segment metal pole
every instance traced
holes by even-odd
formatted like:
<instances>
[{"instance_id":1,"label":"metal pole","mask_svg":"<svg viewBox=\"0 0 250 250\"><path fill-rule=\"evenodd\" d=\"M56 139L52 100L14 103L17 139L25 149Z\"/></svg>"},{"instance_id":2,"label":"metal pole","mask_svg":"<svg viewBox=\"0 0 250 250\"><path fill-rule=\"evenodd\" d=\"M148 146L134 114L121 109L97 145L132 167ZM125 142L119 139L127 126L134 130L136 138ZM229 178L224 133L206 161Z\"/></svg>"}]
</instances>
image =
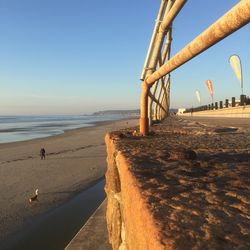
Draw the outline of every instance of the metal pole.
<instances>
[{"instance_id":1,"label":"metal pole","mask_svg":"<svg viewBox=\"0 0 250 250\"><path fill-rule=\"evenodd\" d=\"M159 56L158 65L158 67L163 66L161 65L165 62L166 58L169 59L170 55L170 49L172 37L171 36L171 28L169 28L168 32L167 32L165 45L162 54L162 56ZM151 112L153 104L153 99L151 98L150 97L148 106L149 120L149 124L150 126L152 121ZM156 93L159 83L160 78L154 86L153 84L152 89L152 93L155 97ZM154 110L153 115L153 119L155 119L156 115L156 110Z\"/></svg>"},{"instance_id":2,"label":"metal pole","mask_svg":"<svg viewBox=\"0 0 250 250\"><path fill-rule=\"evenodd\" d=\"M161 102L160 103L162 102L162 94L164 86L164 80L166 79L162 78L160 79L161 83L161 87L158 93L157 99ZM160 108L159 104L156 104L157 114L159 114L160 112ZM157 115L157 119L160 120L160 117Z\"/></svg>"},{"instance_id":3,"label":"metal pole","mask_svg":"<svg viewBox=\"0 0 250 250\"><path fill-rule=\"evenodd\" d=\"M140 108L141 106L140 113L140 133L144 135L147 135L149 131L148 113L148 94L150 89L144 80L142 83L142 86L141 101Z\"/></svg>"},{"instance_id":4,"label":"metal pole","mask_svg":"<svg viewBox=\"0 0 250 250\"><path fill-rule=\"evenodd\" d=\"M162 54L161 60L159 60L159 67L164 63L166 59L169 60L170 56L171 45L172 37L172 28L169 28L168 33L167 31L165 46L163 51ZM154 108L154 120L157 116L157 111L158 105L155 105ZM152 102L149 102L150 109L152 109ZM162 78L157 81L162 80L160 81L165 80ZM165 83L161 84L161 87L165 85L163 84ZM159 95L157 99L159 100ZM156 90L155 93L156 95ZM158 86L158 83L157 84ZM154 88L154 85L153 86ZM161 89L160 90L161 92Z\"/></svg>"},{"instance_id":5,"label":"metal pole","mask_svg":"<svg viewBox=\"0 0 250 250\"><path fill-rule=\"evenodd\" d=\"M242 65L240 57L239 57L241 72L241 92L243 96L243 78L242 69Z\"/></svg>"},{"instance_id":6,"label":"metal pole","mask_svg":"<svg viewBox=\"0 0 250 250\"><path fill-rule=\"evenodd\" d=\"M162 106L165 106L166 104L166 100L167 98L165 90L164 91L163 93ZM164 111L166 110L161 109L161 120L163 120L166 116L167 112Z\"/></svg>"},{"instance_id":7,"label":"metal pole","mask_svg":"<svg viewBox=\"0 0 250 250\"><path fill-rule=\"evenodd\" d=\"M146 72L147 68L148 70L148 65L152 51L156 36L160 25L164 8L165 8L166 0L162 0L158 14L155 25L151 39L148 50L145 61L141 75L141 80L144 80Z\"/></svg>"},{"instance_id":8,"label":"metal pole","mask_svg":"<svg viewBox=\"0 0 250 250\"><path fill-rule=\"evenodd\" d=\"M167 108L168 104L168 95L167 86L164 86L164 105L163 105L166 111L165 114L164 118L167 116L168 112ZM170 78L167 85L169 86L170 80Z\"/></svg>"},{"instance_id":9,"label":"metal pole","mask_svg":"<svg viewBox=\"0 0 250 250\"><path fill-rule=\"evenodd\" d=\"M159 104L158 103L154 103L153 114L153 116L155 120L160 120L157 118L159 118L158 114L158 110ZM157 100L159 100L159 103L161 99L160 98L162 90L162 86L160 86L160 87L157 94Z\"/></svg>"},{"instance_id":10,"label":"metal pole","mask_svg":"<svg viewBox=\"0 0 250 250\"><path fill-rule=\"evenodd\" d=\"M160 105L161 108L166 111L164 107L159 101L160 100L157 100L153 94L149 91L149 95L148 93L149 97L151 97L152 100L159 105Z\"/></svg>"},{"instance_id":11,"label":"metal pole","mask_svg":"<svg viewBox=\"0 0 250 250\"><path fill-rule=\"evenodd\" d=\"M169 115L170 110L169 112L170 108L170 80L169 78L169 83L166 87L167 97L167 102L166 106L167 104L166 108L168 113L166 114Z\"/></svg>"},{"instance_id":12,"label":"metal pole","mask_svg":"<svg viewBox=\"0 0 250 250\"><path fill-rule=\"evenodd\" d=\"M170 74L169 76L166 80L166 78L163 80L161 77L161 82L162 86L161 91L159 93L158 100L162 100L159 102L162 103L164 98L166 94L166 87L167 89L170 83ZM161 111L161 107L157 104L156 110L157 108L157 114L159 114L158 119L161 120L161 114L160 116ZM165 82L163 81L165 80Z\"/></svg>"},{"instance_id":13,"label":"metal pole","mask_svg":"<svg viewBox=\"0 0 250 250\"><path fill-rule=\"evenodd\" d=\"M171 8L171 2L170 3L169 1L164 14L163 20L160 26L159 25L159 30L154 44L154 48L149 64L149 69L146 73L145 79L152 74L153 70L154 71L157 64L157 63L164 39L166 32L170 26L172 22L181 9L184 5L186 1L187 0L176 0L173 5Z\"/></svg>"},{"instance_id":14,"label":"metal pole","mask_svg":"<svg viewBox=\"0 0 250 250\"><path fill-rule=\"evenodd\" d=\"M159 94L158 99L159 97L159 101L161 98L161 103L162 103L164 98L165 92L165 88L167 88L167 87L170 83L170 76L169 74L167 79L166 80L167 75L163 80L161 77L162 83L162 87L161 91L162 90ZM160 108L158 104L157 108L158 112L160 112ZM160 119L161 121L161 118Z\"/></svg>"}]
</instances>

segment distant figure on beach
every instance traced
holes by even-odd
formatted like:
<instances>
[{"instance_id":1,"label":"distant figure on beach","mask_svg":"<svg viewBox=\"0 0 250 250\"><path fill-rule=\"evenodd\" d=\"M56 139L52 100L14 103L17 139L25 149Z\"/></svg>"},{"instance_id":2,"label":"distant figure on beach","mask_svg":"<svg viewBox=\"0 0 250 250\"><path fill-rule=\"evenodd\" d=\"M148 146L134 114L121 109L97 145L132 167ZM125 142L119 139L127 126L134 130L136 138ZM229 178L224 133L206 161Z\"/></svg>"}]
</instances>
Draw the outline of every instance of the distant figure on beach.
<instances>
[{"instance_id":1,"label":"distant figure on beach","mask_svg":"<svg viewBox=\"0 0 250 250\"><path fill-rule=\"evenodd\" d=\"M43 160L44 159L45 161L45 149L43 148L41 148L40 152L41 160Z\"/></svg>"}]
</instances>

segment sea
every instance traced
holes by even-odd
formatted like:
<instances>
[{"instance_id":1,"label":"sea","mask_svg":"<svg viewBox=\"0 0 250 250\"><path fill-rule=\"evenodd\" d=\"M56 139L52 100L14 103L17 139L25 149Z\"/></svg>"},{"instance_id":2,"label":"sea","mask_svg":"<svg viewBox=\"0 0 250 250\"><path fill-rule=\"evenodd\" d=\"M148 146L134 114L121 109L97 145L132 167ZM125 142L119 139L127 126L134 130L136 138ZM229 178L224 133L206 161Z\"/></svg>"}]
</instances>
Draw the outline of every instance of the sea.
<instances>
[{"instance_id":1,"label":"sea","mask_svg":"<svg viewBox=\"0 0 250 250\"><path fill-rule=\"evenodd\" d=\"M103 115L65 115L31 116L0 116L0 143L4 143L22 141L38 138L42 138L61 134L68 130L80 128L94 126L98 122L119 120L124 119L129 117L123 114L105 114Z\"/></svg>"}]
</instances>

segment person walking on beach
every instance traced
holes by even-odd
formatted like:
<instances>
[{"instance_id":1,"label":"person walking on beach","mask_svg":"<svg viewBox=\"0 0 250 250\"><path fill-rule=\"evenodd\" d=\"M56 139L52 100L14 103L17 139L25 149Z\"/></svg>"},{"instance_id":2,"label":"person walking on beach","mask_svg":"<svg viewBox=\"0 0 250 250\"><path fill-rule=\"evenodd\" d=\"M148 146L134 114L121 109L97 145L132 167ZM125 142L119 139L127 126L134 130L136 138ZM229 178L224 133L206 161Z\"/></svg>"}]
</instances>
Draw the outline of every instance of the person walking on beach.
<instances>
[{"instance_id":1,"label":"person walking on beach","mask_svg":"<svg viewBox=\"0 0 250 250\"><path fill-rule=\"evenodd\" d=\"M43 160L44 159L45 161L45 149L43 148L41 148L40 152L41 160Z\"/></svg>"}]
</instances>

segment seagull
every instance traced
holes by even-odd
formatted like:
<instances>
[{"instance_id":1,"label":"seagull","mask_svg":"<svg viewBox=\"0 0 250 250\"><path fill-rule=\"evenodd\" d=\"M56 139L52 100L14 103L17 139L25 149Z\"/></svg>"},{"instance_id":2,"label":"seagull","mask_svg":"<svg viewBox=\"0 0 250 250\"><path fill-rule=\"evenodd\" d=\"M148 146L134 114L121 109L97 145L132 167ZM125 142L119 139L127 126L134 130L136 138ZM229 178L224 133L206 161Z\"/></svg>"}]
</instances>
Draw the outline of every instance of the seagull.
<instances>
[{"instance_id":1,"label":"seagull","mask_svg":"<svg viewBox=\"0 0 250 250\"><path fill-rule=\"evenodd\" d=\"M29 198L29 202L32 203L32 202L37 200L38 194L38 189L35 190L35 195Z\"/></svg>"}]
</instances>

